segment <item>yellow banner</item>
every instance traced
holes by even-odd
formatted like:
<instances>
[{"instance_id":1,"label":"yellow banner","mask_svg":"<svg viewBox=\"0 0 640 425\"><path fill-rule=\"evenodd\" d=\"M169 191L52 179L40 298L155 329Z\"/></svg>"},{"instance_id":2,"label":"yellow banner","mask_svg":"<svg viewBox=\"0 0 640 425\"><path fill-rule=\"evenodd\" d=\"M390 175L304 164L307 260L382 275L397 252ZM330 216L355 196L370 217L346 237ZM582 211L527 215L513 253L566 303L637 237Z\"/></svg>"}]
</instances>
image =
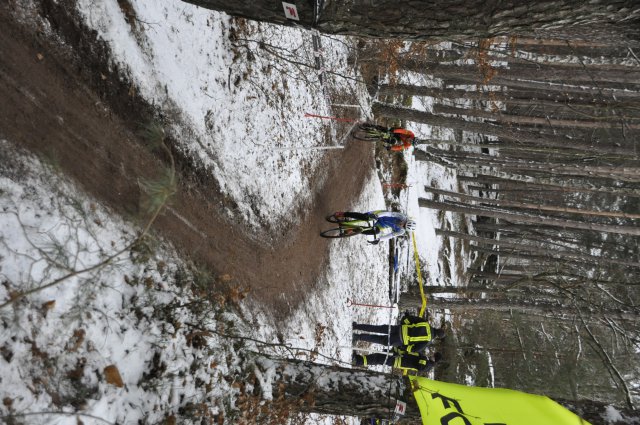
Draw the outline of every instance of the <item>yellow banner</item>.
<instances>
[{"instance_id":1,"label":"yellow banner","mask_svg":"<svg viewBox=\"0 0 640 425\"><path fill-rule=\"evenodd\" d=\"M414 394L420 410L423 425L590 425L590 424L548 397L530 394L508 389L473 387L436 381L420 377L410 376Z\"/></svg>"}]
</instances>

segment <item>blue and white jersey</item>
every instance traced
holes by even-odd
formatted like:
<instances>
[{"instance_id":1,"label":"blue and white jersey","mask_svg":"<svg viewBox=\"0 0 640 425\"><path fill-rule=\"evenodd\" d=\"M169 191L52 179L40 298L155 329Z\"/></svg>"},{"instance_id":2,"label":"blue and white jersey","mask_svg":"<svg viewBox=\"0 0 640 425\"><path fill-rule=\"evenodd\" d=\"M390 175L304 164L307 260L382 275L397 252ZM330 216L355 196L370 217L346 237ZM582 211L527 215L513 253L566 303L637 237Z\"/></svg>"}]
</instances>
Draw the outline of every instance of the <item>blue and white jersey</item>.
<instances>
[{"instance_id":1,"label":"blue and white jersey","mask_svg":"<svg viewBox=\"0 0 640 425\"><path fill-rule=\"evenodd\" d=\"M406 232L405 227L408 217L404 214L398 212L384 211L372 211L378 217L376 225L380 230L380 236L377 238L382 241L404 235Z\"/></svg>"}]
</instances>

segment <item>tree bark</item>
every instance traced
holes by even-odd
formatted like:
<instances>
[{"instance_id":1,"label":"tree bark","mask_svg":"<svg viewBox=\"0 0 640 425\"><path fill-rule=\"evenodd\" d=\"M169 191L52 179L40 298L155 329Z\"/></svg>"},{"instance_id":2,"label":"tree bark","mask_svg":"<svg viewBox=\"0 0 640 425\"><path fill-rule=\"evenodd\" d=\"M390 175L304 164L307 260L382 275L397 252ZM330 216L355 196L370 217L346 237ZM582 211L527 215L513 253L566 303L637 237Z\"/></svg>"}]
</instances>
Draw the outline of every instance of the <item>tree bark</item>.
<instances>
[{"instance_id":1,"label":"tree bark","mask_svg":"<svg viewBox=\"0 0 640 425\"><path fill-rule=\"evenodd\" d=\"M271 384L274 388L263 388L263 392L273 394L274 399L281 396L291 399L293 405L301 411L325 414L386 418L393 415L397 398L407 403L405 418L419 420L420 413L406 378L398 375L388 374L357 368L348 368L317 364L306 361L287 359L274 359L260 356L256 361L256 367L265 375L274 373L275 377Z\"/></svg>"},{"instance_id":2,"label":"tree bark","mask_svg":"<svg viewBox=\"0 0 640 425\"><path fill-rule=\"evenodd\" d=\"M421 0L406 2L399 2L395 0L325 0L320 10L315 13L315 1L307 0L290 1L298 7L299 21L287 22L284 16L282 2L268 0L239 1L217 0L185 0L189 3L249 19L279 24L294 24L309 28L315 28L327 34L340 34L379 38L425 39L472 38L487 38L499 35L534 35L540 31L552 29L562 30L574 26L597 26L634 32L640 16L640 5L634 0L593 0L587 3L580 0L537 0L503 1L470 0L463 3L455 2L444 3L432 0Z\"/></svg>"},{"instance_id":3,"label":"tree bark","mask_svg":"<svg viewBox=\"0 0 640 425\"><path fill-rule=\"evenodd\" d=\"M596 156L577 151L571 151L547 148L523 148L507 145L489 145L467 144L467 147L473 147L477 150L485 148L499 149L500 155L490 155L486 153L478 153L467 150L445 150L430 146L427 146L424 152L433 157L449 162L457 168L470 165L476 167L491 167L504 170L535 171L544 172L548 174L564 174L593 179L594 177L607 178L612 178L634 182L640 181L640 160L633 158L610 155ZM415 154L417 158L421 154Z\"/></svg>"},{"instance_id":4,"label":"tree bark","mask_svg":"<svg viewBox=\"0 0 640 425\"><path fill-rule=\"evenodd\" d=\"M304 412L315 412L325 414L386 418L390 417L397 399L407 402L406 414L400 424L418 424L422 423L420 414L406 377L359 369L350 369L290 359L274 359L259 355L255 361L255 368L263 377L275 372L273 381L266 379L261 382L263 393L270 393L275 398L281 395L291 400L291 407ZM606 406L584 400L573 401L561 399L562 404L580 414L588 410L590 415L597 415L598 408L605 410ZM466 304L450 303L455 311ZM531 307L537 314L540 308ZM270 384L273 388L264 388ZM632 414L625 410L625 414Z\"/></svg>"}]
</instances>

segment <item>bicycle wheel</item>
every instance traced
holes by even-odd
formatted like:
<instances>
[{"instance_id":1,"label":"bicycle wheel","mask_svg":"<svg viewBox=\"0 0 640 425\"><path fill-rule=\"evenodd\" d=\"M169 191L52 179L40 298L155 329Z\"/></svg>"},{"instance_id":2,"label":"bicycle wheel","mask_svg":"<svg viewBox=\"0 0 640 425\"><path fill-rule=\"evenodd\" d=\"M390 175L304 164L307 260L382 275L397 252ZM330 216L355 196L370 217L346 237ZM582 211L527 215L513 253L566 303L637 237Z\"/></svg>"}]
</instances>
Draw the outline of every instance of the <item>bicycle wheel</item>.
<instances>
[{"instance_id":1,"label":"bicycle wheel","mask_svg":"<svg viewBox=\"0 0 640 425\"><path fill-rule=\"evenodd\" d=\"M354 221L354 219L353 218L345 217L344 216L340 217L339 218L334 215L337 213L333 213L335 214L328 215L324 218L329 222L334 223L339 223L343 222Z\"/></svg>"},{"instance_id":2,"label":"bicycle wheel","mask_svg":"<svg viewBox=\"0 0 640 425\"><path fill-rule=\"evenodd\" d=\"M358 140L367 141L372 141L374 142L379 140L380 139L378 135L370 133L370 132L362 130L357 130L353 132L352 131L351 135L354 139Z\"/></svg>"},{"instance_id":3,"label":"bicycle wheel","mask_svg":"<svg viewBox=\"0 0 640 425\"><path fill-rule=\"evenodd\" d=\"M388 128L384 126L366 123L361 123L363 124L359 124L358 128L361 130L366 131L387 132Z\"/></svg>"},{"instance_id":4,"label":"bicycle wheel","mask_svg":"<svg viewBox=\"0 0 640 425\"><path fill-rule=\"evenodd\" d=\"M320 236L326 238L341 238L354 236L359 234L362 232L362 228L355 227L341 228L340 227L336 228L330 229L320 233Z\"/></svg>"}]
</instances>

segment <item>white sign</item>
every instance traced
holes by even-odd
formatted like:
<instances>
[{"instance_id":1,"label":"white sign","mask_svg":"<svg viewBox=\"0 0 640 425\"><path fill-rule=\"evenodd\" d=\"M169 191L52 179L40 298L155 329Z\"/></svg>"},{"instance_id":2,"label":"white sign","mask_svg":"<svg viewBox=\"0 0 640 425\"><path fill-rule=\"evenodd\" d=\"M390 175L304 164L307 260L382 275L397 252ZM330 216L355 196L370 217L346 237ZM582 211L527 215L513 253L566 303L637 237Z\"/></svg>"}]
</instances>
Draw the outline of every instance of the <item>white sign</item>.
<instances>
[{"instance_id":1,"label":"white sign","mask_svg":"<svg viewBox=\"0 0 640 425\"><path fill-rule=\"evenodd\" d=\"M397 399L394 413L397 415L401 415L399 416L405 415L406 409L406 403L402 401L398 400Z\"/></svg>"},{"instance_id":2,"label":"white sign","mask_svg":"<svg viewBox=\"0 0 640 425\"><path fill-rule=\"evenodd\" d=\"M283 7L285 15L286 18L294 20L299 20L299 18L296 6L293 4L285 2L282 2Z\"/></svg>"}]
</instances>

